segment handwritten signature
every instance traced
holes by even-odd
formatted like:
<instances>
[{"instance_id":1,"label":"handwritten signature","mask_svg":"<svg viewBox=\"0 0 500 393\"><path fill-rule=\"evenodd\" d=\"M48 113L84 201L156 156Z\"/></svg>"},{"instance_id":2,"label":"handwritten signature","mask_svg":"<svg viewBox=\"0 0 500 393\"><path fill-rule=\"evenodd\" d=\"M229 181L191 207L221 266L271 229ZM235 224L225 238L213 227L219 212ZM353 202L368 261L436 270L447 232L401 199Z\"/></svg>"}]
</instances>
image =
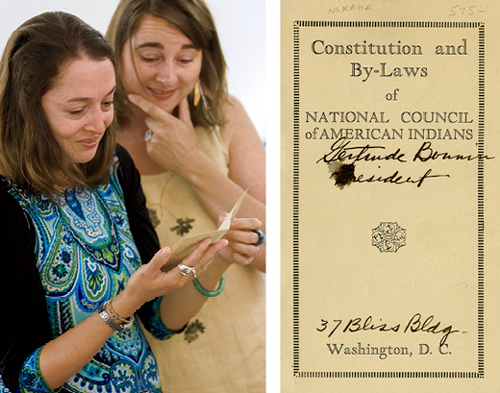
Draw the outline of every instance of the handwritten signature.
<instances>
[{"instance_id":1,"label":"handwritten signature","mask_svg":"<svg viewBox=\"0 0 500 393\"><path fill-rule=\"evenodd\" d=\"M432 174L432 169L428 169L421 177L417 178L408 177L401 175L398 170L389 176L365 176L361 174L357 176L354 175L354 164L361 161L368 162L393 161L403 164L407 163L407 159L405 154L401 148L397 148L388 154L385 154L379 150L386 150L385 146L374 146L367 144L363 146L350 146L350 142L343 137L335 141L330 147L330 151L317 160L316 163L323 162L327 163L332 174L330 178L335 178L336 182L335 184L341 188L352 183L371 183L378 182L399 185L407 183L415 184L419 188L426 179L433 178L450 177L450 174ZM486 160L495 158L484 154L471 155L459 154L451 154L447 152L441 152L435 149L430 141L425 141L414 154L412 160L414 162L424 162L440 160L455 161L461 161ZM337 165L346 161L348 162L341 165Z\"/></svg>"},{"instance_id":2,"label":"handwritten signature","mask_svg":"<svg viewBox=\"0 0 500 393\"><path fill-rule=\"evenodd\" d=\"M346 323L340 319L333 320L333 327L327 337L331 337L335 332L350 333L355 333L365 331L391 332L396 333L401 331L403 333L416 333L420 332L434 334L441 334L440 346L444 345L451 334L460 332L451 325L446 326L439 321L435 321L434 314L424 319L421 313L416 313L407 322L399 323L393 325L382 322L378 323L374 322L373 316L369 316L364 318L359 317L351 319ZM330 322L322 318L320 327L315 330L322 332L326 331Z\"/></svg>"},{"instance_id":3,"label":"handwritten signature","mask_svg":"<svg viewBox=\"0 0 500 393\"><path fill-rule=\"evenodd\" d=\"M349 147L351 141L347 141L344 136L335 141L332 145L329 152L317 160L316 163L323 162L329 163L331 162L347 160L352 160L352 164L361 161L366 161L370 162L377 161L389 161L394 160L402 163L406 162L404 153L401 153L401 149L399 148L394 152L386 155L374 154L372 151L376 149L381 149L385 150L385 146L369 146L371 145Z\"/></svg>"},{"instance_id":4,"label":"handwritten signature","mask_svg":"<svg viewBox=\"0 0 500 393\"><path fill-rule=\"evenodd\" d=\"M389 154L377 154L372 151L378 149L386 150L385 146L372 146L368 144L364 146L349 146L351 142L342 137L337 140L332 144L329 152L317 160L316 163L323 162L328 163L338 161L350 160L354 163L361 161L369 162L382 161L396 161L402 163L407 162L404 152L399 148ZM484 154L471 155L457 154L451 154L447 152L440 152L434 149L430 141L424 141L420 147L414 155L412 160L424 162L431 160L446 160L469 161L480 159L491 159L495 158Z\"/></svg>"}]
</instances>

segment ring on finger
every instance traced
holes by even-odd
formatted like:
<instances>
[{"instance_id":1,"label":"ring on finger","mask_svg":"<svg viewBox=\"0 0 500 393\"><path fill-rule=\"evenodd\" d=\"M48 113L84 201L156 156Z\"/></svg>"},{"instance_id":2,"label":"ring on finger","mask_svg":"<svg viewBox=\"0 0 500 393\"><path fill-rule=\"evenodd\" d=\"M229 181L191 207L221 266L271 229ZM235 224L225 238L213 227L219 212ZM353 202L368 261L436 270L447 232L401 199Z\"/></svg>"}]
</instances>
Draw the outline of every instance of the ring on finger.
<instances>
[{"instance_id":1,"label":"ring on finger","mask_svg":"<svg viewBox=\"0 0 500 393\"><path fill-rule=\"evenodd\" d=\"M178 266L180 270L182 275L187 275L191 273L193 273L193 275L195 279L197 278L196 274L195 269L194 267L190 267L182 264L179 264Z\"/></svg>"},{"instance_id":2,"label":"ring on finger","mask_svg":"<svg viewBox=\"0 0 500 393\"><path fill-rule=\"evenodd\" d=\"M145 140L146 142L150 141L151 138L153 134L153 131L149 129L148 129L145 134Z\"/></svg>"},{"instance_id":3,"label":"ring on finger","mask_svg":"<svg viewBox=\"0 0 500 393\"><path fill-rule=\"evenodd\" d=\"M259 236L259 240L255 243L252 244L255 246L259 246L264 243L265 239L265 236L262 231L258 230L253 230L251 231L255 233Z\"/></svg>"}]
</instances>

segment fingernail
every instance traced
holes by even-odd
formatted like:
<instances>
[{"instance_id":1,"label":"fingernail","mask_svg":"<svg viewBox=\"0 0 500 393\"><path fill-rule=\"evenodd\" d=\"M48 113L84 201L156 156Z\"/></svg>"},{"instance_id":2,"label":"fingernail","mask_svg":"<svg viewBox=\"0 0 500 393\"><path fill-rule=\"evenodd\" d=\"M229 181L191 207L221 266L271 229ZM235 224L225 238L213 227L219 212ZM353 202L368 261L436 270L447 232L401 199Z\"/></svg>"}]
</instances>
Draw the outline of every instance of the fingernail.
<instances>
[{"instance_id":1,"label":"fingernail","mask_svg":"<svg viewBox=\"0 0 500 393\"><path fill-rule=\"evenodd\" d=\"M128 94L127 97L130 101L135 102L135 96L132 94Z\"/></svg>"},{"instance_id":2,"label":"fingernail","mask_svg":"<svg viewBox=\"0 0 500 393\"><path fill-rule=\"evenodd\" d=\"M168 247L164 247L160 249L157 253L158 254L162 254L166 252L169 252L170 250L170 248Z\"/></svg>"}]
</instances>

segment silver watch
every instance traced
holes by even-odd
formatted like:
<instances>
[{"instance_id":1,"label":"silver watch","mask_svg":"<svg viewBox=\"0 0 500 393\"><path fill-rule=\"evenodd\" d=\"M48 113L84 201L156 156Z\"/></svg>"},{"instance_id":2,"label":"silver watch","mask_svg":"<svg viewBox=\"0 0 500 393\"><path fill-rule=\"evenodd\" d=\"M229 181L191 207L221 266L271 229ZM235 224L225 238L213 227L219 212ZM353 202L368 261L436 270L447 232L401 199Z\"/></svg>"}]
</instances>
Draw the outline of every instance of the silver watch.
<instances>
[{"instance_id":1,"label":"silver watch","mask_svg":"<svg viewBox=\"0 0 500 393\"><path fill-rule=\"evenodd\" d=\"M125 324L120 324L113 320L104 309L104 307L106 303L104 303L100 308L98 312L106 324L119 333L127 330L131 327L134 321L132 317L130 322Z\"/></svg>"}]
</instances>

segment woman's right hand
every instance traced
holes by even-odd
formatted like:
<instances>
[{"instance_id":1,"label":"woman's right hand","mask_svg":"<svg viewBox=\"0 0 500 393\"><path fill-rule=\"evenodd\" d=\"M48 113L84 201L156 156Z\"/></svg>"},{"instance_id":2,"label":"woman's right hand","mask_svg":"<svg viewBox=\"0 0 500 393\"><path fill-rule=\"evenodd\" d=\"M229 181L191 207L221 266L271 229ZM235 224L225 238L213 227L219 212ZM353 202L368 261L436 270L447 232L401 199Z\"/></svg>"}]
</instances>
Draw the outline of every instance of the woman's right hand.
<instances>
[{"instance_id":1,"label":"woman's right hand","mask_svg":"<svg viewBox=\"0 0 500 393\"><path fill-rule=\"evenodd\" d=\"M130 101L141 109L148 115L145 120L147 127L152 131L152 135L146 144L147 152L152 159L166 170L172 171L183 177L189 172L191 167L199 161L197 158L202 152L199 148L194 128L191 119L187 98L183 99L178 108L179 112L177 117L167 112L154 103L143 97L137 94L129 94L128 97Z\"/></svg>"},{"instance_id":2,"label":"woman's right hand","mask_svg":"<svg viewBox=\"0 0 500 393\"><path fill-rule=\"evenodd\" d=\"M150 262L141 266L131 277L124 291L127 293L128 297L136 301L136 310L145 303L157 297L162 296L174 290L179 289L194 278L193 274L183 275L178 267L173 268L167 272L161 270L162 266L167 263L171 255L171 251L169 247L164 247L157 252ZM189 267L194 267L197 275L203 273L208 267L213 260L216 254L228 244L228 240L222 239L215 243L211 244L211 240L207 238L200 242L190 255L183 260L182 264Z\"/></svg>"}]
</instances>

